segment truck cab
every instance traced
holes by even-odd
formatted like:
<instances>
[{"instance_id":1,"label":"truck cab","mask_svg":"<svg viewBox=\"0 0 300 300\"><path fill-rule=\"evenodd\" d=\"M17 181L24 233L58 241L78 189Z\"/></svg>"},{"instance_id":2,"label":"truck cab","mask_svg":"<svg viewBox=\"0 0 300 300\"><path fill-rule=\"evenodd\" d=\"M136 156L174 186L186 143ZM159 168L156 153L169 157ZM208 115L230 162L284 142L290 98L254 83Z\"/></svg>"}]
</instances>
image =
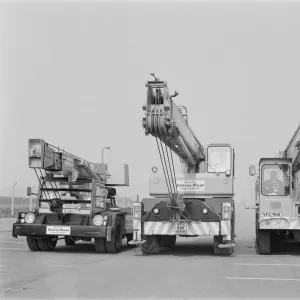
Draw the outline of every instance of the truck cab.
<instances>
[{"instance_id":1,"label":"truck cab","mask_svg":"<svg viewBox=\"0 0 300 300\"><path fill-rule=\"evenodd\" d=\"M300 202L296 201L294 195L294 186L292 174L292 159L286 158L261 158L259 162L259 169L256 180L255 185L256 217L256 240L260 254L270 254L275 247L282 244L283 240L289 239L298 240L300 231L299 232ZM256 171L254 166L250 166L249 171L250 176L256 175Z\"/></svg>"}]
</instances>

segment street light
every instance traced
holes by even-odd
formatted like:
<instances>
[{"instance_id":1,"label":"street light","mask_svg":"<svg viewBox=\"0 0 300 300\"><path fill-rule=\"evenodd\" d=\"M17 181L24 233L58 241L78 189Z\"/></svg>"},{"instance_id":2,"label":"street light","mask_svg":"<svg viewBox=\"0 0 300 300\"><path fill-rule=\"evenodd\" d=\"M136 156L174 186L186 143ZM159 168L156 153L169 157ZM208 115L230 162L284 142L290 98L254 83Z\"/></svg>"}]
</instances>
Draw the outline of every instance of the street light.
<instances>
[{"instance_id":1,"label":"street light","mask_svg":"<svg viewBox=\"0 0 300 300\"><path fill-rule=\"evenodd\" d=\"M109 149L112 147L103 147L102 150L102 165L104 161L104 151L105 149Z\"/></svg>"},{"instance_id":2,"label":"street light","mask_svg":"<svg viewBox=\"0 0 300 300\"><path fill-rule=\"evenodd\" d=\"M17 182L15 182L15 184L13 186L12 190L12 194L11 209L11 214L13 217L14 213L14 189L17 184Z\"/></svg>"}]
</instances>

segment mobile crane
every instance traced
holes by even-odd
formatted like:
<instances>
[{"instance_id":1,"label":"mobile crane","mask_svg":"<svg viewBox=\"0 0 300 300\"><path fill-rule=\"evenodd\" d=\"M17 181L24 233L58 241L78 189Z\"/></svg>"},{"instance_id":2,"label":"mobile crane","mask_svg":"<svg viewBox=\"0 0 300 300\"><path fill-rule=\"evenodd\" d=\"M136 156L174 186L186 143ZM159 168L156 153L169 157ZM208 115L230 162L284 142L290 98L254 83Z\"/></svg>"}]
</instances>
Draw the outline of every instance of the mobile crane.
<instances>
[{"instance_id":1,"label":"mobile crane","mask_svg":"<svg viewBox=\"0 0 300 300\"><path fill-rule=\"evenodd\" d=\"M120 251L122 244L122 239L126 237L128 242L133 238L133 231L132 208L121 209L116 204L115 198L116 192L115 186L129 186L129 174L128 165L122 166L122 177L120 183L114 183L112 175L108 173L107 164L99 163L93 163L78 157L48 143L41 139L29 139L29 167L34 169L39 181L39 186L37 196L37 203L34 211L24 212L19 212L17 221L13 225L12 237L26 236L28 248L33 251L51 251L55 249L58 239L64 239L66 245L74 245L78 240L89 241L93 238L96 252L101 253L107 252L116 253ZM27 196L33 194L30 187L27 187Z\"/></svg>"},{"instance_id":2,"label":"mobile crane","mask_svg":"<svg viewBox=\"0 0 300 300\"><path fill-rule=\"evenodd\" d=\"M261 158L259 162L259 168L258 173L254 165L249 166L249 175L253 176L257 174L255 185L255 209L256 243L258 247L258 252L263 255L267 255L271 254L273 250L282 248L284 241L295 241L300 242L300 187L299 183L300 167L300 123L287 146L277 157Z\"/></svg>"},{"instance_id":3,"label":"mobile crane","mask_svg":"<svg viewBox=\"0 0 300 300\"><path fill-rule=\"evenodd\" d=\"M145 198L134 203L133 219L134 237L130 244L139 244L143 254L156 254L167 248L172 251L176 242L176 236L191 237L206 235L214 235L214 255L231 255L234 251L235 244L234 239L235 235L234 226L235 213L234 198L234 148L229 144L209 144L205 149L188 126L187 111L185 107L176 105L173 99L179 93L175 91L174 95L170 95L166 80L162 81L152 73L154 80L147 82L147 101L143 108L145 115L142 122L146 135L152 135L156 140L162 164L162 169L159 173L156 166L152 167L152 174L149 187L151 198ZM183 164L183 174L176 174L174 165L173 152L178 156Z\"/></svg>"}]
</instances>

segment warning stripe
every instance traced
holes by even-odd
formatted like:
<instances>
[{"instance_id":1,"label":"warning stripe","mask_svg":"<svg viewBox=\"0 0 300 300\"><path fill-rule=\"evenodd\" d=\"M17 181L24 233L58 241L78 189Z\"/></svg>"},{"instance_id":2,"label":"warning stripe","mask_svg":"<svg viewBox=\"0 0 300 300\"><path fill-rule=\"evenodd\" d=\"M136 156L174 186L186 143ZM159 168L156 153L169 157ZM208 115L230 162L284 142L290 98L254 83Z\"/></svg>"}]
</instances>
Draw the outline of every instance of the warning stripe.
<instances>
[{"instance_id":1,"label":"warning stripe","mask_svg":"<svg viewBox=\"0 0 300 300\"><path fill-rule=\"evenodd\" d=\"M231 233L231 228L230 221L221 221L221 233L220 230L220 222L201 222L193 221L188 223L187 224L187 231L183 234L190 235L227 235ZM164 222L156 222L148 221L144 223L144 235L152 235L156 234L165 235L174 235L179 233L176 230L176 223L163 221Z\"/></svg>"}]
</instances>

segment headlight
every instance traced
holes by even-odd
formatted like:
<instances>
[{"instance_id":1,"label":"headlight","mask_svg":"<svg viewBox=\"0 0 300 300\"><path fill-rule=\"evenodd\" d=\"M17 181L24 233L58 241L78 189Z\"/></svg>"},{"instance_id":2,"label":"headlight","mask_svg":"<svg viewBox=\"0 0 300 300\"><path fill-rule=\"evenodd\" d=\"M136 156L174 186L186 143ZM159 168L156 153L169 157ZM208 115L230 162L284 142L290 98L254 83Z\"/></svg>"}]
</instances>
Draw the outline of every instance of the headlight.
<instances>
[{"instance_id":1,"label":"headlight","mask_svg":"<svg viewBox=\"0 0 300 300\"><path fill-rule=\"evenodd\" d=\"M31 213L27 213L29 214L26 214L25 219L26 223L33 223L35 219L35 215Z\"/></svg>"},{"instance_id":2,"label":"headlight","mask_svg":"<svg viewBox=\"0 0 300 300\"><path fill-rule=\"evenodd\" d=\"M94 224L98 226L102 225L103 221L103 217L101 215L97 215L95 216L94 216L93 220Z\"/></svg>"},{"instance_id":3,"label":"headlight","mask_svg":"<svg viewBox=\"0 0 300 300\"><path fill-rule=\"evenodd\" d=\"M226 177L227 176L230 176L231 172L228 168L225 172Z\"/></svg>"},{"instance_id":4,"label":"headlight","mask_svg":"<svg viewBox=\"0 0 300 300\"><path fill-rule=\"evenodd\" d=\"M21 216L23 219L25 217L25 213L22 213Z\"/></svg>"},{"instance_id":5,"label":"headlight","mask_svg":"<svg viewBox=\"0 0 300 300\"><path fill-rule=\"evenodd\" d=\"M285 219L268 219L266 220L262 220L261 222L261 226L264 227L269 227L284 228L288 228L289 226L289 222Z\"/></svg>"},{"instance_id":6,"label":"headlight","mask_svg":"<svg viewBox=\"0 0 300 300\"><path fill-rule=\"evenodd\" d=\"M205 208L201 211L203 211L203 214L207 214L208 212L208 210L209 209Z\"/></svg>"},{"instance_id":7,"label":"headlight","mask_svg":"<svg viewBox=\"0 0 300 300\"><path fill-rule=\"evenodd\" d=\"M154 214L158 214L159 213L159 209L158 208L154 208L153 211Z\"/></svg>"}]
</instances>

